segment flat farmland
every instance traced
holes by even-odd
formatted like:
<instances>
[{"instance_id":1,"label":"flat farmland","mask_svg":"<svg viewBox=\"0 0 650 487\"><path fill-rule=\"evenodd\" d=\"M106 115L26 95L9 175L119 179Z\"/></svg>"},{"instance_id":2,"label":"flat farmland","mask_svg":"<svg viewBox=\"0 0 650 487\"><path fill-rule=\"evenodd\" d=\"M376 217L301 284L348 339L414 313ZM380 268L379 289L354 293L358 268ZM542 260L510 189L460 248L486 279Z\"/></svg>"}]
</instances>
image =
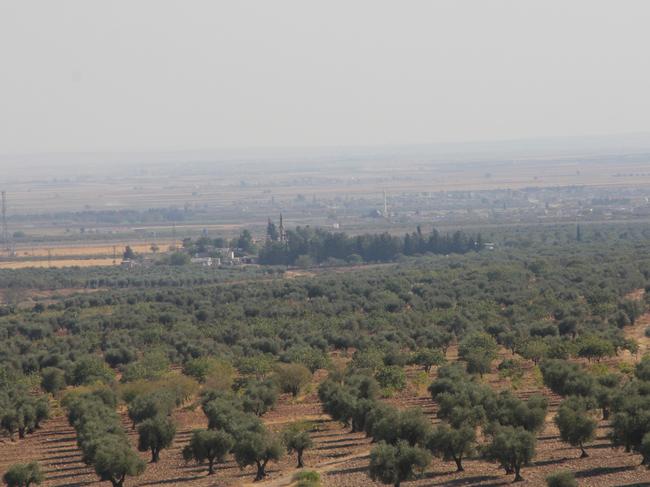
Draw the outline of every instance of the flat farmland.
<instances>
[{"instance_id":1,"label":"flat farmland","mask_svg":"<svg viewBox=\"0 0 650 487\"><path fill-rule=\"evenodd\" d=\"M137 254L152 254L151 243L132 243L122 242L114 245L103 243L80 245L76 244L68 245L55 244L46 246L17 245L15 249L15 254L11 255L9 251L5 250L0 251L0 269L17 269L33 267L40 268L77 266L81 267L114 265L116 261L121 261L123 252L128 244ZM173 241L163 241L155 243L161 251L166 251Z\"/></svg>"},{"instance_id":2,"label":"flat farmland","mask_svg":"<svg viewBox=\"0 0 650 487\"><path fill-rule=\"evenodd\" d=\"M10 213L21 214L53 213L64 211L139 209L166 207L200 207L229 209L245 214L247 206L290 200L299 195L321 198L349 198L370 197L379 200L384 189L394 194L401 192L471 191L533 187L580 186L650 186L649 161L629 162L623 158L615 164L592 160L588 154L574 160L536 159L528 160L472 163L462 162L433 163L426 160L365 161L349 164L330 165L325 167L309 166L298 171L295 167L268 168L260 164L243 164L239 166L200 166L200 170L177 174L166 168L141 175L97 176L89 177L75 176L41 179L25 178L10 180L3 187L9 194Z\"/></svg>"},{"instance_id":3,"label":"flat farmland","mask_svg":"<svg viewBox=\"0 0 650 487\"><path fill-rule=\"evenodd\" d=\"M112 258L88 258L86 259L57 259L49 261L47 260L32 260L10 261L0 261L0 269L14 269L37 268L51 268L74 267L112 266L116 264Z\"/></svg>"}]
</instances>

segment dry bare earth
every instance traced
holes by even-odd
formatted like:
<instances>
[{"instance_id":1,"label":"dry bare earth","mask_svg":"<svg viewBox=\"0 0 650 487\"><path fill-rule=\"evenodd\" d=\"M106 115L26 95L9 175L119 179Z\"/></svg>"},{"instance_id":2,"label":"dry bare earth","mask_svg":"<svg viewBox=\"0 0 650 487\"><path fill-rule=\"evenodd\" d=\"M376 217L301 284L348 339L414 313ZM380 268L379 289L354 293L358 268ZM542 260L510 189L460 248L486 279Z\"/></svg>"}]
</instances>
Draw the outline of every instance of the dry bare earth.
<instances>
[{"instance_id":1,"label":"dry bare earth","mask_svg":"<svg viewBox=\"0 0 650 487\"><path fill-rule=\"evenodd\" d=\"M626 453L619 449L612 449L607 439L608 423L600 421L596 440L586 447L591 457L581 460L579 450L560 441L558 432L552 420L561 399L547 389L536 387L530 376L529 366L524 387L515 393L522 398L541 392L549 398L550 410L545 427L538 437L537 454L533 463L522 471L526 481L519 485L542 486L547 475L565 469L573 471L581 486L650 486L650 471L640 466L641 456ZM367 475L368 457L372 444L363 434L354 433L323 415L316 394L312 392L298 401L293 401L287 396L283 397L278 408L264 418L270 428L277 431L286 423L298 420L311 420L314 425L313 436L316 445L304 455L307 468L320 471L324 486L351 487L375 485ZM5 438L0 444L0 472L12 463L38 460L46 471L47 479L43 486L50 487L100 485L94 472L81 462L74 431L61 416L47 422L42 429L22 440L12 442ZM163 452L159 464L149 464L143 476L126 481L128 486L179 485L195 486L253 485L254 472L252 468L240 470L232 459L219 467L215 476L207 477L206 467L183 462L180 449L186 444L193 429L205 427L206 421L201 411L180 410L174 414L179 429L173 447ZM497 465L477 459L469 459L464 462L465 472L455 473L455 464L435 459L420 479L406 484L416 486L497 486L511 483L513 475L506 475ZM270 465L268 479L255 485L274 487L291 485L291 477L296 470L294 456L286 456L280 463ZM409 392L388 401L403 407L421 406L435 424L436 404L422 391L410 387ZM650 314L645 314L629 332L636 335L650 323ZM494 374L485 377L497 390L508 386ZM125 418L124 425L135 444L136 436ZM452 348L447 357L452 360L456 359L457 351ZM409 370L409 376L413 377L418 371ZM148 453L142 453L142 458L148 460Z\"/></svg>"},{"instance_id":2,"label":"dry bare earth","mask_svg":"<svg viewBox=\"0 0 650 487\"><path fill-rule=\"evenodd\" d=\"M41 268L54 267L65 267L76 266L81 267L114 265L121 260L123 251L127 245L131 247L133 251L139 254L151 254L151 243L123 243L112 245L101 243L100 244L74 245L24 246L17 246L15 257L10 256L8 251L0 249L0 258L5 260L0 261L0 269L19 269L33 267ZM173 243L172 241L156 242L160 249L165 250Z\"/></svg>"}]
</instances>

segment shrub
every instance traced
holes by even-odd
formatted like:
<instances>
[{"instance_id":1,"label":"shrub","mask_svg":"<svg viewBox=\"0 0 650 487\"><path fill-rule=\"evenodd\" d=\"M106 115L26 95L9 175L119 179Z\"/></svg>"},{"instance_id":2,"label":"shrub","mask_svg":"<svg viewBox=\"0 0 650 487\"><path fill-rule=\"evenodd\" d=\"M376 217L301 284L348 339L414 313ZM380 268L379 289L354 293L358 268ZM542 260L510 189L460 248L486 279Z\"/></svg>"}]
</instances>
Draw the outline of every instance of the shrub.
<instances>
[{"instance_id":1,"label":"shrub","mask_svg":"<svg viewBox=\"0 0 650 487\"><path fill-rule=\"evenodd\" d=\"M578 484L572 472L570 471L561 471L550 475L546 477L546 482L548 487L578 487Z\"/></svg>"},{"instance_id":2,"label":"shrub","mask_svg":"<svg viewBox=\"0 0 650 487\"><path fill-rule=\"evenodd\" d=\"M294 483L295 487L320 487L320 474L316 471L311 471L310 470L298 472L293 475L292 479Z\"/></svg>"}]
</instances>

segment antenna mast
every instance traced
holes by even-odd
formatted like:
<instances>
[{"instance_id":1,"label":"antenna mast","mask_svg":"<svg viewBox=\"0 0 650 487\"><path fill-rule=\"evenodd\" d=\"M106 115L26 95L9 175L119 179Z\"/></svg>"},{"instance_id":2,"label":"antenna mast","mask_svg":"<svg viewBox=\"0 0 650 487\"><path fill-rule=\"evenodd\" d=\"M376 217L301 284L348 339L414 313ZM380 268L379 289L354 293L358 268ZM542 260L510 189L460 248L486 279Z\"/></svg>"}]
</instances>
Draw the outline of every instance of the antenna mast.
<instances>
[{"instance_id":1,"label":"antenna mast","mask_svg":"<svg viewBox=\"0 0 650 487\"><path fill-rule=\"evenodd\" d=\"M384 206L383 211L383 216L388 219L387 199L387 196L385 188L383 191Z\"/></svg>"}]
</instances>

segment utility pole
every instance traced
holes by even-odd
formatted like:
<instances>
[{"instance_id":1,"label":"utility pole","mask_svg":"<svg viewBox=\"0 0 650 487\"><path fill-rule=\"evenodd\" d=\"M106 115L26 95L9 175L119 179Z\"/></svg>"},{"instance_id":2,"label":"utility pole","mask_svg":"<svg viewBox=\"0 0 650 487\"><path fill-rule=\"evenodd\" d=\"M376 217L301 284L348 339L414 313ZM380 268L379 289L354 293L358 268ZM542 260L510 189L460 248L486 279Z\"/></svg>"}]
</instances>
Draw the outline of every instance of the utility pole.
<instances>
[{"instance_id":1,"label":"utility pole","mask_svg":"<svg viewBox=\"0 0 650 487\"><path fill-rule=\"evenodd\" d=\"M2 216L2 239L3 247L8 251L12 250L10 248L8 232L6 217L6 191L3 190L1 193L1 198L2 206L1 210Z\"/></svg>"}]
</instances>

